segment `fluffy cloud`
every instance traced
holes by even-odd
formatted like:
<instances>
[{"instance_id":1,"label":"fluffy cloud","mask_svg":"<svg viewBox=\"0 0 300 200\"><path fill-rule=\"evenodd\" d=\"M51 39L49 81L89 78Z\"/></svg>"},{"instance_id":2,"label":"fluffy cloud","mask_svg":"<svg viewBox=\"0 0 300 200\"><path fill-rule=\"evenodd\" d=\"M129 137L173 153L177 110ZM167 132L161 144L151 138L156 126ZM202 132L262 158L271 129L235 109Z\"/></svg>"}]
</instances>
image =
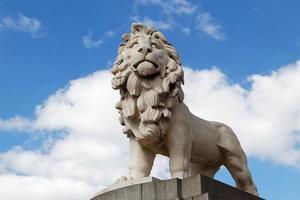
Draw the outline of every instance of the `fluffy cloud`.
<instances>
[{"instance_id":1,"label":"fluffy cloud","mask_svg":"<svg viewBox=\"0 0 300 200\"><path fill-rule=\"evenodd\" d=\"M95 48L100 46L103 42L103 40L101 39L96 40L92 38L93 33L91 32L90 32L85 36L83 36L82 41L82 42L84 46L84 47L89 48Z\"/></svg>"},{"instance_id":2,"label":"fluffy cloud","mask_svg":"<svg viewBox=\"0 0 300 200\"><path fill-rule=\"evenodd\" d=\"M234 129L246 151L248 155L270 160L285 165L300 167L299 133L300 129L300 88L298 87L300 83L300 60L294 64L285 66L270 75L253 75L248 78L251 89L247 90L238 84L231 84L225 75L217 69L197 71L186 69L186 89L186 100L191 109L196 114L210 120L215 120L224 122L228 124Z\"/></svg>"},{"instance_id":3,"label":"fluffy cloud","mask_svg":"<svg viewBox=\"0 0 300 200\"><path fill-rule=\"evenodd\" d=\"M30 134L38 134L45 131L49 134L49 139L45 140L41 146L31 150L25 149L20 146L0 154L0 199L16 200L21 198L19 194L29 199L70 199L87 199L100 189L110 184L118 177L127 173L128 159L128 146L126 137L121 133L117 112L114 108L114 104L119 97L118 92L111 89L110 82L111 76L108 71L99 71L86 77L71 81L67 87L58 91L36 108L36 117L30 120L19 117L1 121L0 129L24 128L36 132ZM250 156L271 160L280 164L289 166L300 167L299 133L300 129L300 61L283 67L269 75L251 75L248 80L251 87L247 89L238 84L232 84L225 74L216 68L201 70L185 69L185 101L193 113L205 119L225 122L235 130L246 152ZM163 178L167 177L167 160L159 156L152 174ZM53 139L51 132L62 132L61 137ZM15 188L20 188L19 192L15 193Z\"/></svg>"},{"instance_id":4,"label":"fluffy cloud","mask_svg":"<svg viewBox=\"0 0 300 200\"><path fill-rule=\"evenodd\" d=\"M191 31L190 28L184 27L181 29L182 32L188 35L188 33L189 35Z\"/></svg>"},{"instance_id":5,"label":"fluffy cloud","mask_svg":"<svg viewBox=\"0 0 300 200\"><path fill-rule=\"evenodd\" d=\"M0 175L0 182L1 186L0 191L1 192L0 197L1 200L22 199L27 199L36 200L40 199L47 200L64 200L68 199L77 200L88 199L86 194L87 192L92 193L93 187L89 185L84 182L58 178L48 179L42 177L32 176L3 175Z\"/></svg>"},{"instance_id":6,"label":"fluffy cloud","mask_svg":"<svg viewBox=\"0 0 300 200\"><path fill-rule=\"evenodd\" d=\"M90 30L88 33L88 34L82 37L82 43L84 47L89 48L96 48L101 46L105 40L106 39L110 37L113 37L116 33L118 31L110 30L106 32L105 32L103 37L99 39L95 39L93 38L93 34Z\"/></svg>"},{"instance_id":7,"label":"fluffy cloud","mask_svg":"<svg viewBox=\"0 0 300 200\"><path fill-rule=\"evenodd\" d=\"M185 0L135 0L134 7L137 12L141 6L155 6L159 8L160 12L166 19L165 21L155 21L147 17L140 17L141 14L136 13L132 21L138 21L143 23L149 26L153 26L159 29L170 29L176 27L182 30L183 33L188 34L192 31L198 32L218 41L221 41L225 39L225 34L222 29L221 25L217 23L217 22L211 14L203 10L200 4L194 4L189 1ZM185 23L186 19L187 18L189 22L188 24ZM145 20L139 20L143 18ZM188 27L192 24L192 27Z\"/></svg>"},{"instance_id":8,"label":"fluffy cloud","mask_svg":"<svg viewBox=\"0 0 300 200\"><path fill-rule=\"evenodd\" d=\"M185 0L135 0L135 7L141 5L155 5L161 7L163 12L168 15L171 15L175 14L179 15L184 14L189 14L187 15L193 14L196 10L197 6L190 3L189 1Z\"/></svg>"},{"instance_id":9,"label":"fluffy cloud","mask_svg":"<svg viewBox=\"0 0 300 200\"><path fill-rule=\"evenodd\" d=\"M37 130L37 134L42 131L50 132L51 131L61 131L65 133L58 139L52 139L50 134L49 139L45 141L41 147L33 150L26 150L21 147L15 147L9 151L0 155L0 174L5 174L0 177L0 199L10 199L8 200L20 199L12 189L18 187L21 181L23 183L29 182L31 186L22 187L23 194L34 199L44 199L32 189L34 184L38 185L41 191L45 191L44 195L48 194L47 189L51 183L56 184L50 187L49 192L60 195L57 199L88 199L101 188L112 183L118 177L127 173L126 167L128 158L128 152L126 142L126 137L121 133L120 126L117 119L117 112L113 109L114 103L118 98L118 94L111 89L110 82L110 73L106 71L99 71L87 77L71 81L68 87L58 91L49 98L43 105L37 106L36 111L36 118L30 125L30 130ZM6 124L10 124L10 130L15 124L17 128L20 126L11 119ZM3 184L11 187L10 193L2 191L7 187L2 187ZM62 191L63 186L68 186L69 189ZM48 197L53 199L52 194ZM74 189L71 185L75 185ZM76 190L75 194L72 190Z\"/></svg>"},{"instance_id":10,"label":"fluffy cloud","mask_svg":"<svg viewBox=\"0 0 300 200\"><path fill-rule=\"evenodd\" d=\"M154 20L148 17L145 17L141 19L137 16L132 17L132 19L134 22L144 23L143 24L149 27L154 27L161 30L167 30L172 28L172 26L169 22L158 20Z\"/></svg>"},{"instance_id":11,"label":"fluffy cloud","mask_svg":"<svg viewBox=\"0 0 300 200\"><path fill-rule=\"evenodd\" d=\"M215 20L211 15L210 13L204 12L205 13L200 13L196 18L196 28L206 34L210 37L217 40L222 40L226 39L223 32L222 33L221 27Z\"/></svg>"},{"instance_id":12,"label":"fluffy cloud","mask_svg":"<svg viewBox=\"0 0 300 200\"><path fill-rule=\"evenodd\" d=\"M30 130L32 123L31 125L31 121L21 116L18 116L5 120L0 119L0 130L8 130L6 131L13 130L20 130L18 131Z\"/></svg>"},{"instance_id":13,"label":"fluffy cloud","mask_svg":"<svg viewBox=\"0 0 300 200\"><path fill-rule=\"evenodd\" d=\"M6 16L1 18L0 21L0 29L10 30L15 31L29 33L31 36L36 37L41 37L43 34L43 27L41 21L34 17L28 17L22 14L23 13L18 13L18 16L16 17Z\"/></svg>"}]
</instances>

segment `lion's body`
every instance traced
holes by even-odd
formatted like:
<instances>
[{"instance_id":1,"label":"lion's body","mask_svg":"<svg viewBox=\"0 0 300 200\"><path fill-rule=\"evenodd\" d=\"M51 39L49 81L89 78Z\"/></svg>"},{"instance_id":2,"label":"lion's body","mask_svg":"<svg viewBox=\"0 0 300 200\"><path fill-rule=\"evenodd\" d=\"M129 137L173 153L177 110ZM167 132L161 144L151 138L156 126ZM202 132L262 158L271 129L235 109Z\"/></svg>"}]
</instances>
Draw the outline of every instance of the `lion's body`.
<instances>
[{"instance_id":1,"label":"lion's body","mask_svg":"<svg viewBox=\"0 0 300 200\"><path fill-rule=\"evenodd\" d=\"M218 128L211 122L201 119L194 115L188 110L186 105L184 103L177 106L174 110L173 115L174 117L171 123L177 124L175 126L184 126L186 130L185 132L186 136L185 137L190 140L187 143L191 142L191 161L199 164L203 166L210 165L217 165L221 164L221 155L220 150L217 145L219 136ZM171 131L167 135L172 135Z\"/></svg>"},{"instance_id":2,"label":"lion's body","mask_svg":"<svg viewBox=\"0 0 300 200\"><path fill-rule=\"evenodd\" d=\"M258 195L247 166L247 161L246 156L237 138L232 130L224 124L217 122L211 122L197 117L191 113L183 101L184 96L181 87L183 80L183 72L177 52L161 33L152 28L148 28L140 24L133 24L131 35L125 35L124 38L125 43L120 46L118 58L114 65L112 72L115 76L112 81L113 89L120 89L121 99L115 106L119 110L120 116L120 123L124 126L123 131L130 139L130 149L131 157L129 177L119 180L134 179L149 176L156 153L170 157L170 171L172 177L182 178L200 173L208 176L213 177L221 165L225 165L235 180L237 187L253 194Z\"/></svg>"},{"instance_id":3,"label":"lion's body","mask_svg":"<svg viewBox=\"0 0 300 200\"><path fill-rule=\"evenodd\" d=\"M164 150L168 149L167 144L167 138L173 136L171 135L178 130L171 127L184 127L185 127L184 138L183 142L192 144L191 149L191 162L198 163L202 165L213 164L220 164L220 150L217 145L220 132L214 122L210 122L203 119L199 118L191 113L190 112L187 107L184 103L177 105L174 109L172 115L169 126L170 128L166 130L166 135L164 145L160 148L155 144L143 144L148 148L153 149L154 152L165 156L169 156L169 152Z\"/></svg>"}]
</instances>

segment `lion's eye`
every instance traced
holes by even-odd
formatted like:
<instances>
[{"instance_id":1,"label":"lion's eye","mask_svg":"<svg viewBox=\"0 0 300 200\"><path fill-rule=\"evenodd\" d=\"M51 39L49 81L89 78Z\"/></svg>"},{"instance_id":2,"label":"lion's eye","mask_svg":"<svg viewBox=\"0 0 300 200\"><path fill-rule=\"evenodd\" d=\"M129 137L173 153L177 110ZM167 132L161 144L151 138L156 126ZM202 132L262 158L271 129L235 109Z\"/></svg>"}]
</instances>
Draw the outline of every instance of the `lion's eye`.
<instances>
[{"instance_id":1,"label":"lion's eye","mask_svg":"<svg viewBox=\"0 0 300 200\"><path fill-rule=\"evenodd\" d=\"M158 48L157 44L153 43L151 44L152 48Z\"/></svg>"},{"instance_id":2,"label":"lion's eye","mask_svg":"<svg viewBox=\"0 0 300 200\"><path fill-rule=\"evenodd\" d=\"M132 47L136 47L138 44L138 42L134 42L131 46Z\"/></svg>"}]
</instances>

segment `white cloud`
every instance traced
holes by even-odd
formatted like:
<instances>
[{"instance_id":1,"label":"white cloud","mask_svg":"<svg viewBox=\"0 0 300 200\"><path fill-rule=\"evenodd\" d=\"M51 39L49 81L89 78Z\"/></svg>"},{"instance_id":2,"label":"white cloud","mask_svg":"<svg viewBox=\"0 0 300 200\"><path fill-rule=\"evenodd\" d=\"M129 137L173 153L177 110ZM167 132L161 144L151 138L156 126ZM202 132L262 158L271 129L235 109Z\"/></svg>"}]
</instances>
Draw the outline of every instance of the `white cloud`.
<instances>
[{"instance_id":1,"label":"white cloud","mask_svg":"<svg viewBox=\"0 0 300 200\"><path fill-rule=\"evenodd\" d=\"M141 5L154 5L159 6L161 7L163 12L168 15L173 14L179 14L177 15L185 14L189 14L187 15L193 14L196 10L197 6L190 3L189 1L185 0L135 0L135 7Z\"/></svg>"},{"instance_id":2,"label":"white cloud","mask_svg":"<svg viewBox=\"0 0 300 200\"><path fill-rule=\"evenodd\" d=\"M89 48L96 48L101 46L105 40L106 39L110 37L113 37L117 32L117 30L110 30L106 32L105 32L103 37L99 39L95 39L93 38L93 34L90 30L86 36L83 36L82 41L82 45L83 43L84 47Z\"/></svg>"},{"instance_id":3,"label":"white cloud","mask_svg":"<svg viewBox=\"0 0 300 200\"><path fill-rule=\"evenodd\" d=\"M87 48L95 48L100 46L103 42L103 40L101 39L93 39L92 36L93 38L93 34L94 33L90 32L85 36L83 36L82 41L83 45Z\"/></svg>"},{"instance_id":4,"label":"white cloud","mask_svg":"<svg viewBox=\"0 0 300 200\"><path fill-rule=\"evenodd\" d=\"M117 31L111 30L109 32L108 30L105 34L109 37L111 37L115 35Z\"/></svg>"},{"instance_id":5,"label":"white cloud","mask_svg":"<svg viewBox=\"0 0 300 200\"><path fill-rule=\"evenodd\" d=\"M141 19L137 16L135 16L131 19L135 22L143 23L145 25L150 27L154 27L158 29L164 30L168 30L172 28L172 25L169 23L165 21L158 20L154 20L148 17L145 17Z\"/></svg>"},{"instance_id":6,"label":"white cloud","mask_svg":"<svg viewBox=\"0 0 300 200\"><path fill-rule=\"evenodd\" d=\"M8 130L6 131L13 130L18 130L22 131L26 130L30 130L31 126L31 121L21 116L18 116L5 120L0 119L0 130Z\"/></svg>"},{"instance_id":7,"label":"white cloud","mask_svg":"<svg viewBox=\"0 0 300 200\"><path fill-rule=\"evenodd\" d=\"M230 125L235 131L248 154L259 158L271 160L281 164L300 168L300 156L299 141L295 138L299 137L300 125L300 89L298 86L300 83L300 60L294 64L288 65L269 75L264 76L260 75L253 75L249 77L251 87L250 91L237 84L232 85L225 75L216 69L210 70L194 71L187 69L185 74L186 76L186 100L190 106L190 109L198 115L210 120L215 120L224 122Z\"/></svg>"},{"instance_id":8,"label":"white cloud","mask_svg":"<svg viewBox=\"0 0 300 200\"><path fill-rule=\"evenodd\" d=\"M77 200L89 199L92 197L86 194L93 192L93 187L84 182L65 179L55 178L49 178L34 176L28 176L6 175L0 175L0 185L1 183L0 192L0 200L15 200L24 199L36 200L40 199L47 200L64 200L68 199Z\"/></svg>"},{"instance_id":9,"label":"white cloud","mask_svg":"<svg viewBox=\"0 0 300 200\"><path fill-rule=\"evenodd\" d=\"M175 20L176 16L187 15L191 15L197 10L197 6L192 4L189 2L185 0L135 0L134 4L134 8L137 12L141 6L157 6L160 13L161 13L166 16L164 20L154 20L146 16L143 16L143 14L136 13L132 19L135 22L140 22L148 26L154 27L158 29L170 29L177 25L179 23ZM185 34L187 29L184 30Z\"/></svg>"},{"instance_id":10,"label":"white cloud","mask_svg":"<svg viewBox=\"0 0 300 200\"><path fill-rule=\"evenodd\" d=\"M99 71L87 77L72 81L68 87L58 91L50 97L43 105L37 106L36 113L36 118L30 125L31 130L37 130L37 134L42 131L53 131L62 130L68 133L65 137L53 141L48 151L44 152L44 146L48 146L48 140L39 148L31 150L26 150L21 147L16 147L0 155L0 189L0 199L13 200L21 199L11 190L19 187L21 183L31 183L22 188L23 195L33 200L38 199L45 199L49 197L41 198L42 193L47 196L50 192L56 195L57 198L50 195L51 199L87 199L106 185L110 184L118 177L127 173L126 165L128 159L127 142L126 138L122 133L117 119L118 115L114 108L115 101L118 99L118 94L111 89L110 82L111 77L109 71ZM66 187L70 188L62 191L61 187ZM10 128L12 128L15 123L10 123ZM31 188L39 188L39 192L33 189ZM11 118L8 122L15 121ZM75 189L76 193L71 191ZM53 186L49 187L52 182ZM68 185L74 185L74 187Z\"/></svg>"},{"instance_id":11,"label":"white cloud","mask_svg":"<svg viewBox=\"0 0 300 200\"><path fill-rule=\"evenodd\" d=\"M16 200L21 198L19 194L33 200L50 198L59 200L68 199L88 199L101 188L110 184L118 177L127 173L128 159L128 140L121 132L121 128L117 121L118 115L113 106L119 97L118 92L111 89L110 83L111 75L107 69L70 82L69 86L51 95L43 105L37 106L35 119L29 120L19 117L1 121L0 129L30 127L30 130L38 130L37 134L42 131L63 131L67 133L64 137L52 141L46 152L43 147L48 145L49 141L45 141L41 147L29 150L17 147L0 154L0 199L11 200ZM283 67L269 75L253 75L249 77L250 89L246 89L238 84L232 84L226 75L216 68L205 70L193 70L189 68L185 68L185 100L191 111L200 117L210 120L218 120L226 123L234 129L248 155L259 158L271 160L280 164L300 168L300 152L299 147L300 139L300 61ZM153 172L155 176L167 177L167 160L160 157ZM19 188L19 192L15 193L15 188Z\"/></svg>"},{"instance_id":12,"label":"white cloud","mask_svg":"<svg viewBox=\"0 0 300 200\"><path fill-rule=\"evenodd\" d=\"M18 16L16 17L6 16L1 18L0 21L0 29L16 31L21 32L29 33L31 36L36 37L41 37L43 34L43 27L41 21L34 17L28 17L22 14L23 13L18 13Z\"/></svg>"},{"instance_id":13,"label":"white cloud","mask_svg":"<svg viewBox=\"0 0 300 200\"><path fill-rule=\"evenodd\" d=\"M225 40L226 38L223 33L222 30L221 26L217 23L210 13L206 12L202 12L204 13L200 13L196 18L196 29L197 29L205 33L206 34L210 37L217 40Z\"/></svg>"},{"instance_id":14,"label":"white cloud","mask_svg":"<svg viewBox=\"0 0 300 200\"><path fill-rule=\"evenodd\" d=\"M226 40L225 34L220 24L219 25L209 12L204 11L200 4L194 4L187 0L135 0L134 8L137 12L140 6L156 6L160 8L160 11L166 19L163 21L154 21L147 17L144 17L144 20L139 20L147 25L148 24L157 28L161 27L168 29L175 27L174 30L178 30L178 27L183 33L188 34L193 31L203 33L208 36L218 41ZM137 19L144 15L137 13L135 15Z\"/></svg>"},{"instance_id":15,"label":"white cloud","mask_svg":"<svg viewBox=\"0 0 300 200\"><path fill-rule=\"evenodd\" d=\"M181 29L183 33L188 34L190 34L191 31L190 28L186 27L184 27Z\"/></svg>"}]
</instances>

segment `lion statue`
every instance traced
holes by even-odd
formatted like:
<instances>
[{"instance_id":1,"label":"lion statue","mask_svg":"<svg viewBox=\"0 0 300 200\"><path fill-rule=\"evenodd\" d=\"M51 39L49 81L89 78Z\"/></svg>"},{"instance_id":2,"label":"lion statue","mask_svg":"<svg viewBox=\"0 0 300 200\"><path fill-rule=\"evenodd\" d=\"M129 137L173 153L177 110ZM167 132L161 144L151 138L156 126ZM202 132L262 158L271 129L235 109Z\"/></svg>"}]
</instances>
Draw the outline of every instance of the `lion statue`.
<instances>
[{"instance_id":1,"label":"lion statue","mask_svg":"<svg viewBox=\"0 0 300 200\"><path fill-rule=\"evenodd\" d=\"M209 177L213 177L222 164L228 169L236 183L236 187L258 196L257 190L247 166L246 156L234 132L227 125L217 122L206 121L192 114L184 102L184 95L181 86L184 82L184 75L179 56L174 47L169 43L161 32L138 23L134 23L130 33L123 35L123 43L119 46L118 55L111 71L114 76L112 80L112 88L120 91L120 100L115 104L120 116L119 121L123 127L123 131L130 139L130 159L129 176L120 178L119 181L127 181L146 177L150 174L156 154L160 154L169 157L169 167L172 178L185 178L200 173Z\"/></svg>"}]
</instances>

